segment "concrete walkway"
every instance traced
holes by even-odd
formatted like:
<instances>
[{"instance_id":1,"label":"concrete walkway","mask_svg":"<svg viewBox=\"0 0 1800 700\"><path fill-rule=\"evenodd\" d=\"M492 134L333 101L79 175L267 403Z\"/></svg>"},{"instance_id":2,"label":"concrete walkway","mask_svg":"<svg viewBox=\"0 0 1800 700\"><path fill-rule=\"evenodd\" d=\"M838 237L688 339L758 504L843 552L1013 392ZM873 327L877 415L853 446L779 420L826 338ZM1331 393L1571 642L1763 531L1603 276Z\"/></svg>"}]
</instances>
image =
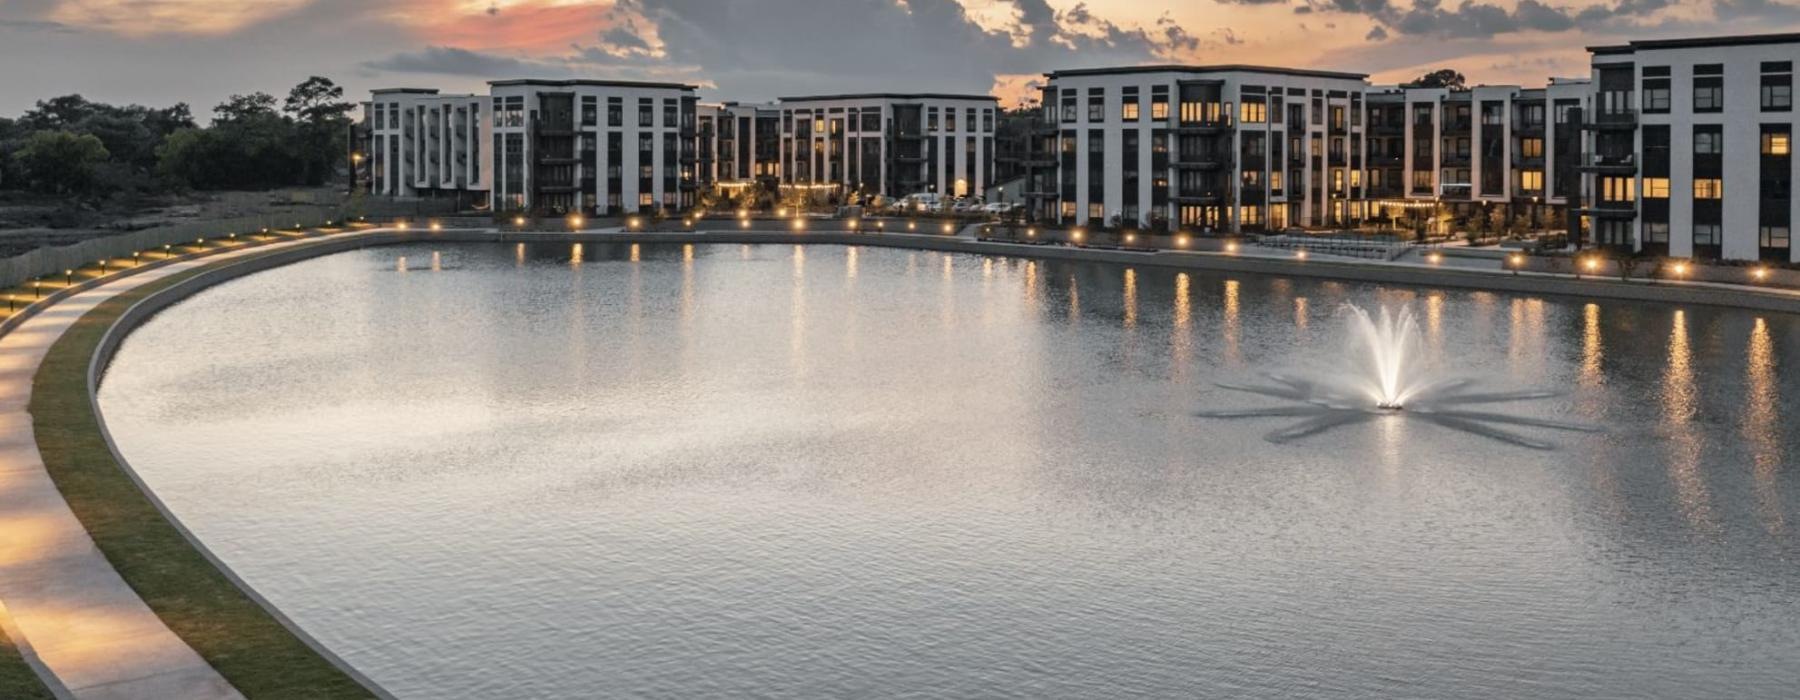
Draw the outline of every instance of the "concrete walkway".
<instances>
[{"instance_id":1,"label":"concrete walkway","mask_svg":"<svg viewBox=\"0 0 1800 700\"><path fill-rule=\"evenodd\" d=\"M49 307L0 339L0 597L13 618L14 628L56 682L50 685L60 695L87 700L161 699L202 700L243 698L241 694L166 626L113 569L68 506L44 467L28 411L34 375L49 349L77 319L101 303L124 292L206 264L306 243L289 241L217 253L120 278L79 293Z\"/></svg>"}]
</instances>

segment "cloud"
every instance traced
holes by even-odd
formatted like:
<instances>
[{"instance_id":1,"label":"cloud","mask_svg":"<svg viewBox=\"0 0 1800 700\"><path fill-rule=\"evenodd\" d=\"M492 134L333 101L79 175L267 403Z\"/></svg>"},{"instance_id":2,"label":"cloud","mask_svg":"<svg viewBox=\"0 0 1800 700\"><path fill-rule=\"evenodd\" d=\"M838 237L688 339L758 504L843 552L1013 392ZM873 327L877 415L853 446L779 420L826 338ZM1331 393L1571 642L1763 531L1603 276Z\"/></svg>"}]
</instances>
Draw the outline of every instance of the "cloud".
<instances>
[{"instance_id":1,"label":"cloud","mask_svg":"<svg viewBox=\"0 0 1800 700\"><path fill-rule=\"evenodd\" d=\"M1377 24L1369 30L1365 37L1366 40L1373 41L1383 41L1389 38L1389 34L1385 28Z\"/></svg>"},{"instance_id":2,"label":"cloud","mask_svg":"<svg viewBox=\"0 0 1800 700\"><path fill-rule=\"evenodd\" d=\"M1452 7L1440 0L1414 0L1404 8L1394 0L1305 0L1295 11L1360 15L1372 20L1385 37L1389 31L1403 35L1443 38L1490 38L1500 35L1524 32L1562 33L1578 30L1599 31L1635 28L1638 21L1677 6L1677 0L1619 0L1612 4L1591 5L1577 9L1536 0L1519 0L1510 7L1479 0L1463 0ZM1770 6L1783 6L1780 0L1718 0L1717 5L1739 4L1756 7L1756 12L1768 12ZM1722 8L1715 11L1722 19L1726 11ZM1377 36L1372 29L1369 37Z\"/></svg>"},{"instance_id":3,"label":"cloud","mask_svg":"<svg viewBox=\"0 0 1800 700\"><path fill-rule=\"evenodd\" d=\"M212 0L84 0L80 2L58 2L47 15L47 20L67 26L133 37L168 34L185 35L219 35L284 16L306 7L312 0L235 0L231 2L216 2Z\"/></svg>"},{"instance_id":4,"label":"cloud","mask_svg":"<svg viewBox=\"0 0 1800 700\"><path fill-rule=\"evenodd\" d=\"M422 50L399 53L379 60L365 62L363 66L375 70L408 73L434 74L494 78L531 77L560 77L569 75L573 72L567 64L551 63L488 54L455 47L429 46Z\"/></svg>"}]
</instances>

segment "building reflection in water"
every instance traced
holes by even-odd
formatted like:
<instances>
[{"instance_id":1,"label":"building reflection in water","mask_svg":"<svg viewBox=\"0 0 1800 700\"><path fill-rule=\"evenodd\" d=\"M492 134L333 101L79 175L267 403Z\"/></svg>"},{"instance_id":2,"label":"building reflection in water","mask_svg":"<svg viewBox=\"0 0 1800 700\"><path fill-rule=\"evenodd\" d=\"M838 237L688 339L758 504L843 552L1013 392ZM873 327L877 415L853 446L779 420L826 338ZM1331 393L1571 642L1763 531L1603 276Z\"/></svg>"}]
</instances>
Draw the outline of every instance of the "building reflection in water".
<instances>
[{"instance_id":1,"label":"building reflection in water","mask_svg":"<svg viewBox=\"0 0 1800 700\"><path fill-rule=\"evenodd\" d=\"M1747 347L1746 382L1746 407L1742 430L1752 452L1753 486L1757 518L1771 535L1779 537L1785 533L1785 519L1780 495L1779 480L1784 455L1776 349L1766 319L1758 316L1754 323Z\"/></svg>"},{"instance_id":2,"label":"building reflection in water","mask_svg":"<svg viewBox=\"0 0 1800 700\"><path fill-rule=\"evenodd\" d=\"M1703 533L1711 534L1716 530L1707 487L1700 463L1703 449L1703 440L1694 422L1699 408L1691 343L1685 310L1675 310L1670 333L1661 396L1661 420L1668 443L1669 472L1676 489L1679 507L1691 526Z\"/></svg>"}]
</instances>

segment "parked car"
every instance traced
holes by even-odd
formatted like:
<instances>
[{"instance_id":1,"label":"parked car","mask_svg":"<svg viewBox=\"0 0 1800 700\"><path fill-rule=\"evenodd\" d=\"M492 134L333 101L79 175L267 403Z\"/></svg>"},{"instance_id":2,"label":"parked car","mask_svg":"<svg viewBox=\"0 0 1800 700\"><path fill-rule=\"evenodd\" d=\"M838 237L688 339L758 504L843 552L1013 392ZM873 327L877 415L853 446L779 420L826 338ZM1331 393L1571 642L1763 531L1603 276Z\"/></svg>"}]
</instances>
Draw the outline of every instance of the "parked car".
<instances>
[{"instance_id":1,"label":"parked car","mask_svg":"<svg viewBox=\"0 0 1800 700\"><path fill-rule=\"evenodd\" d=\"M1015 205L1010 203L1000 202L984 204L979 211L984 214L992 216L1003 216L1009 213L1014 209Z\"/></svg>"},{"instance_id":2,"label":"parked car","mask_svg":"<svg viewBox=\"0 0 1800 700\"><path fill-rule=\"evenodd\" d=\"M935 193L912 193L899 200L899 209L904 213L914 213L939 211L944 206L948 204L948 200Z\"/></svg>"}]
</instances>

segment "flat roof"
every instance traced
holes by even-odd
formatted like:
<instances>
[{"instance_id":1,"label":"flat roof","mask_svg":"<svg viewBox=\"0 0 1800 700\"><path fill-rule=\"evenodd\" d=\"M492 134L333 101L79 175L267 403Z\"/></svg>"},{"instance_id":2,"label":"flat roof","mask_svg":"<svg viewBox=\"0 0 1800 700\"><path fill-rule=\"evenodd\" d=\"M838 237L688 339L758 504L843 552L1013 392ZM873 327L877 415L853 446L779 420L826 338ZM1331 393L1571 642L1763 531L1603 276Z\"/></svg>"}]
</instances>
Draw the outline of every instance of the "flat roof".
<instances>
[{"instance_id":1,"label":"flat roof","mask_svg":"<svg viewBox=\"0 0 1800 700\"><path fill-rule=\"evenodd\" d=\"M797 96L787 96L776 98L782 102L829 101L836 100L879 99L910 100L932 99L998 101L998 98L990 95L955 94L945 93L854 93L848 94Z\"/></svg>"},{"instance_id":2,"label":"flat roof","mask_svg":"<svg viewBox=\"0 0 1800 700\"><path fill-rule=\"evenodd\" d=\"M381 88L370 90L371 94L397 94L401 93L410 94L438 94L438 89L398 87L400 88Z\"/></svg>"},{"instance_id":3,"label":"flat roof","mask_svg":"<svg viewBox=\"0 0 1800 700\"><path fill-rule=\"evenodd\" d=\"M1159 64L1155 65L1123 66L1119 67L1059 70L1045 73L1045 77L1053 79L1060 77L1133 74L1163 72L1202 73L1231 72L1248 72L1307 77L1314 77L1366 81L1369 75L1362 73L1344 72L1239 64L1198 65Z\"/></svg>"},{"instance_id":4,"label":"flat roof","mask_svg":"<svg viewBox=\"0 0 1800 700\"><path fill-rule=\"evenodd\" d=\"M616 80L588 79L535 79L526 78L488 81L490 86L536 85L555 87L587 86L692 90L698 90L697 86L680 83Z\"/></svg>"},{"instance_id":5,"label":"flat roof","mask_svg":"<svg viewBox=\"0 0 1800 700\"><path fill-rule=\"evenodd\" d=\"M1669 49L1800 43L1800 33L1776 33L1770 34L1735 35L1707 37L1668 39L1639 40L1619 45L1588 46L1588 51L1598 54L1610 54L1629 53L1639 50Z\"/></svg>"}]
</instances>

